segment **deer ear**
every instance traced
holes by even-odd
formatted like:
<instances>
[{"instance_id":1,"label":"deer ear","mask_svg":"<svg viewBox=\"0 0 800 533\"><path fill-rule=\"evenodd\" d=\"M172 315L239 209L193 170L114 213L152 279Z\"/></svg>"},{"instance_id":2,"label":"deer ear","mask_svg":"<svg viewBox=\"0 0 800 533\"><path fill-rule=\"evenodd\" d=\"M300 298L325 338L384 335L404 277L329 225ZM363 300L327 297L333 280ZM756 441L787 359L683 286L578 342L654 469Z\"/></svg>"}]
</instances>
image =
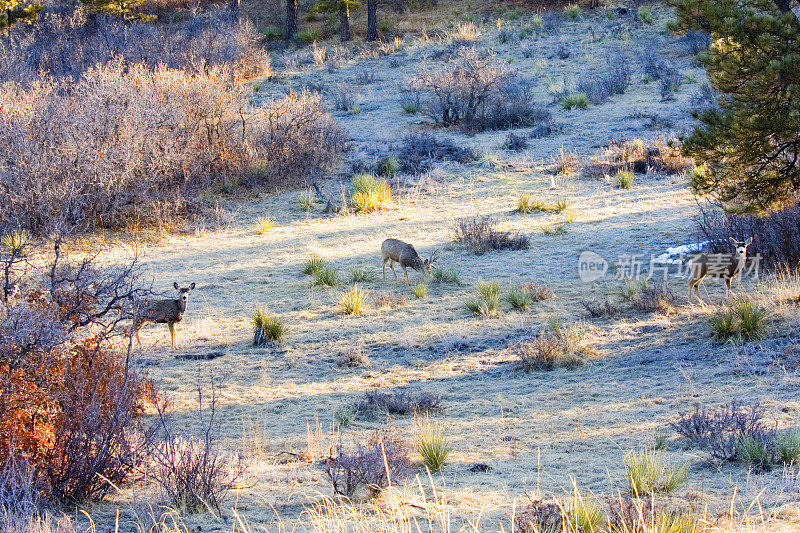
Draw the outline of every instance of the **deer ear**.
<instances>
[{"instance_id":1,"label":"deer ear","mask_svg":"<svg viewBox=\"0 0 800 533\"><path fill-rule=\"evenodd\" d=\"M189 288L191 289L189 290L194 290L196 285L195 285L194 281L193 284L192 282Z\"/></svg>"},{"instance_id":2,"label":"deer ear","mask_svg":"<svg viewBox=\"0 0 800 533\"><path fill-rule=\"evenodd\" d=\"M174 282L173 285L176 290L179 290L180 288L178 283L176 282Z\"/></svg>"},{"instance_id":3,"label":"deer ear","mask_svg":"<svg viewBox=\"0 0 800 533\"><path fill-rule=\"evenodd\" d=\"M750 245L753 241L753 237L751 237L745 242L745 246L746 246Z\"/></svg>"},{"instance_id":4,"label":"deer ear","mask_svg":"<svg viewBox=\"0 0 800 533\"><path fill-rule=\"evenodd\" d=\"M735 238L731 237L729 239L731 243L735 244L734 245L738 244L738 242Z\"/></svg>"}]
</instances>

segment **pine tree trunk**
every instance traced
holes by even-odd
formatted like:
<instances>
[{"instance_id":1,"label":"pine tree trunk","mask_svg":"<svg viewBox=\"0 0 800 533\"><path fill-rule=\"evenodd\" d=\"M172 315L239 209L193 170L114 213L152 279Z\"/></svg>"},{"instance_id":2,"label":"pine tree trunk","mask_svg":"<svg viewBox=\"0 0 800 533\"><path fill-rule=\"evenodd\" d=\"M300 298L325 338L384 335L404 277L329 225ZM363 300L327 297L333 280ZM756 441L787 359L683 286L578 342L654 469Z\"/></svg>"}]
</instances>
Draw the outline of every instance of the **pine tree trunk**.
<instances>
[{"instance_id":1,"label":"pine tree trunk","mask_svg":"<svg viewBox=\"0 0 800 533\"><path fill-rule=\"evenodd\" d=\"M340 38L341 42L345 42L351 40L350 23L349 8L347 0L341 0L340 13Z\"/></svg>"},{"instance_id":2,"label":"pine tree trunk","mask_svg":"<svg viewBox=\"0 0 800 533\"><path fill-rule=\"evenodd\" d=\"M378 36L377 29L377 7L376 0L367 0L367 30L366 41L373 41L377 40Z\"/></svg>"},{"instance_id":3,"label":"pine tree trunk","mask_svg":"<svg viewBox=\"0 0 800 533\"><path fill-rule=\"evenodd\" d=\"M285 34L285 40L288 41L292 39L297 32L297 25L298 5L297 0L286 0L286 11Z\"/></svg>"}]
</instances>

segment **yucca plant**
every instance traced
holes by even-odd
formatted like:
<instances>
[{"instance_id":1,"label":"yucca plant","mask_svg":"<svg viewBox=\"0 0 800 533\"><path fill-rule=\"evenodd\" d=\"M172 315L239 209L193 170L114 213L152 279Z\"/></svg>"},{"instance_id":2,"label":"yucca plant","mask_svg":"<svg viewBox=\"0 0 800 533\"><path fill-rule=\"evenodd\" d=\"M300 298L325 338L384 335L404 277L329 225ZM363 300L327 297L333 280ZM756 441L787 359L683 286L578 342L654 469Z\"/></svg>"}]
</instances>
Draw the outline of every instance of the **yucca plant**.
<instances>
[{"instance_id":1,"label":"yucca plant","mask_svg":"<svg viewBox=\"0 0 800 533\"><path fill-rule=\"evenodd\" d=\"M506 299L514 309L521 310L523 311L528 309L533 300L533 293L524 287L511 287L507 295Z\"/></svg>"},{"instance_id":2,"label":"yucca plant","mask_svg":"<svg viewBox=\"0 0 800 533\"><path fill-rule=\"evenodd\" d=\"M572 497L564 507L565 514L568 522L568 527L567 531L587 533L600 533L607 520L605 512L603 507L597 499L592 495L584 496L576 489Z\"/></svg>"},{"instance_id":3,"label":"yucca plant","mask_svg":"<svg viewBox=\"0 0 800 533\"><path fill-rule=\"evenodd\" d=\"M311 191L307 191L300 194L297 199L299 208L306 211L309 211L313 209L315 205L315 195Z\"/></svg>"},{"instance_id":4,"label":"yucca plant","mask_svg":"<svg viewBox=\"0 0 800 533\"><path fill-rule=\"evenodd\" d=\"M420 282L412 288L412 293L417 299L421 299L427 297L427 287L424 283Z\"/></svg>"},{"instance_id":5,"label":"yucca plant","mask_svg":"<svg viewBox=\"0 0 800 533\"><path fill-rule=\"evenodd\" d=\"M757 434L742 434L736 443L735 451L737 459L749 465L757 472L763 472L769 470L773 457L772 445L767 439Z\"/></svg>"},{"instance_id":6,"label":"yucca plant","mask_svg":"<svg viewBox=\"0 0 800 533\"><path fill-rule=\"evenodd\" d=\"M22 255L29 242L29 235L27 231L23 230L16 230L2 236L0 240L0 245L10 253L16 255Z\"/></svg>"},{"instance_id":7,"label":"yucca plant","mask_svg":"<svg viewBox=\"0 0 800 533\"><path fill-rule=\"evenodd\" d=\"M553 236L558 235L563 235L568 233L568 230L564 224L556 224L552 225L548 224L544 224L541 228L544 235L549 235Z\"/></svg>"},{"instance_id":8,"label":"yucca plant","mask_svg":"<svg viewBox=\"0 0 800 533\"><path fill-rule=\"evenodd\" d=\"M274 218L268 217L259 217L255 225L255 230L256 234L261 235L266 233L275 227L276 223Z\"/></svg>"},{"instance_id":9,"label":"yucca plant","mask_svg":"<svg viewBox=\"0 0 800 533\"><path fill-rule=\"evenodd\" d=\"M356 284L349 290L341 294L339 300L339 308L345 315L355 315L363 313L365 309L368 296L368 292L362 289Z\"/></svg>"},{"instance_id":10,"label":"yucca plant","mask_svg":"<svg viewBox=\"0 0 800 533\"><path fill-rule=\"evenodd\" d=\"M677 468L665 464L661 451L646 448L639 452L630 452L625 456L624 461L626 476L631 492L637 497L645 497L653 493L661 493L668 494L674 491L685 483L687 478L688 462Z\"/></svg>"},{"instance_id":11,"label":"yucca plant","mask_svg":"<svg viewBox=\"0 0 800 533\"><path fill-rule=\"evenodd\" d=\"M391 204L392 198L391 188L385 180L381 180L370 174L356 174L352 180L352 190L350 202L354 212L359 213L373 212L385 209Z\"/></svg>"},{"instance_id":12,"label":"yucca plant","mask_svg":"<svg viewBox=\"0 0 800 533\"><path fill-rule=\"evenodd\" d=\"M327 265L323 265L312 273L313 279L312 284L316 286L322 286L333 287L337 285L338 281L338 275L336 270L332 267Z\"/></svg>"},{"instance_id":13,"label":"yucca plant","mask_svg":"<svg viewBox=\"0 0 800 533\"><path fill-rule=\"evenodd\" d=\"M353 267L350 269L351 277L354 282L370 282L376 280L376 275L374 271L363 266L359 266L357 267Z\"/></svg>"},{"instance_id":14,"label":"yucca plant","mask_svg":"<svg viewBox=\"0 0 800 533\"><path fill-rule=\"evenodd\" d=\"M440 283L445 282L456 284L461 284L461 282L458 269L454 268L434 267L431 272L431 277L432 281Z\"/></svg>"},{"instance_id":15,"label":"yucca plant","mask_svg":"<svg viewBox=\"0 0 800 533\"><path fill-rule=\"evenodd\" d=\"M567 19L571 20L575 20L579 17L581 13L581 9L579 5L572 3L574 4L568 4L564 9L564 15Z\"/></svg>"},{"instance_id":16,"label":"yucca plant","mask_svg":"<svg viewBox=\"0 0 800 533\"><path fill-rule=\"evenodd\" d=\"M571 207L572 203L571 201L563 199L561 199L556 202L553 207L553 210L559 213L565 211Z\"/></svg>"},{"instance_id":17,"label":"yucca plant","mask_svg":"<svg viewBox=\"0 0 800 533\"><path fill-rule=\"evenodd\" d=\"M259 307L253 312L252 317L254 328L254 337L253 344L256 346L261 346L270 342L281 342L284 338L289 329L288 327L279 316L271 314L265 309Z\"/></svg>"},{"instance_id":18,"label":"yucca plant","mask_svg":"<svg viewBox=\"0 0 800 533\"><path fill-rule=\"evenodd\" d=\"M486 316L494 316L498 313L500 302L500 295L499 284L495 282L482 282L478 284L477 295L467 300L466 305L472 314Z\"/></svg>"},{"instance_id":19,"label":"yucca plant","mask_svg":"<svg viewBox=\"0 0 800 533\"><path fill-rule=\"evenodd\" d=\"M426 417L424 421L419 421L417 431L417 441L416 450L420 456L423 462L431 472L440 472L445 464L447 458L451 452L452 448L441 427L433 423Z\"/></svg>"},{"instance_id":20,"label":"yucca plant","mask_svg":"<svg viewBox=\"0 0 800 533\"><path fill-rule=\"evenodd\" d=\"M749 340L762 338L765 331L765 322L768 316L767 310L761 307L749 298L743 297L736 300L732 306L732 311L737 315L739 324L739 333L745 339Z\"/></svg>"},{"instance_id":21,"label":"yucca plant","mask_svg":"<svg viewBox=\"0 0 800 533\"><path fill-rule=\"evenodd\" d=\"M797 463L800 458L800 434L796 431L791 431L784 434L779 434L776 438L776 452L781 462L788 465Z\"/></svg>"},{"instance_id":22,"label":"yucca plant","mask_svg":"<svg viewBox=\"0 0 800 533\"><path fill-rule=\"evenodd\" d=\"M714 315L709 318L709 324L711 328L713 336L719 340L724 341L731 339L738 333L738 326L735 324L734 315L729 309L725 311Z\"/></svg>"},{"instance_id":23,"label":"yucca plant","mask_svg":"<svg viewBox=\"0 0 800 533\"><path fill-rule=\"evenodd\" d=\"M614 176L614 182L616 187L621 188L628 189L632 186L635 176L633 171L620 169L622 170L618 170Z\"/></svg>"},{"instance_id":24,"label":"yucca plant","mask_svg":"<svg viewBox=\"0 0 800 533\"><path fill-rule=\"evenodd\" d=\"M578 93L576 94L572 94L565 97L561 100L561 104L562 108L566 110L570 110L574 108L583 109L588 109L589 104L589 100L588 96L584 93Z\"/></svg>"},{"instance_id":25,"label":"yucca plant","mask_svg":"<svg viewBox=\"0 0 800 533\"><path fill-rule=\"evenodd\" d=\"M312 255L305 263L302 272L307 275L313 275L327 265L325 261L316 255Z\"/></svg>"}]
</instances>

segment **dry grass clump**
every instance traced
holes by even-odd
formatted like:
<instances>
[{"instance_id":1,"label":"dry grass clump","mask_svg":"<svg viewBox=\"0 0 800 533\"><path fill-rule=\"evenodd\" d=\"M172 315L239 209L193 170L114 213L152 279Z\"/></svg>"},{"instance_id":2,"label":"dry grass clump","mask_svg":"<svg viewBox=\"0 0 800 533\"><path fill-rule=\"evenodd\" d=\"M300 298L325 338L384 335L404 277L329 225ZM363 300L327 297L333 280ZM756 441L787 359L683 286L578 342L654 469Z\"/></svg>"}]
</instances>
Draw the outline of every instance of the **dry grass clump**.
<instances>
[{"instance_id":1,"label":"dry grass clump","mask_svg":"<svg viewBox=\"0 0 800 533\"><path fill-rule=\"evenodd\" d=\"M573 152L568 152L562 147L556 157L555 164L555 171L557 175L573 174L579 170L581 166L580 158Z\"/></svg>"},{"instance_id":2,"label":"dry grass clump","mask_svg":"<svg viewBox=\"0 0 800 533\"><path fill-rule=\"evenodd\" d=\"M432 423L427 415L424 419L418 420L416 431L416 450L425 465L430 472L440 472L442 469L452 449L452 448L443 430L439 425Z\"/></svg>"},{"instance_id":3,"label":"dry grass clump","mask_svg":"<svg viewBox=\"0 0 800 533\"><path fill-rule=\"evenodd\" d=\"M362 313L365 311L368 295L369 293L357 285L355 285L350 289L341 294L339 299L338 306L342 313L346 315L357 315Z\"/></svg>"},{"instance_id":4,"label":"dry grass clump","mask_svg":"<svg viewBox=\"0 0 800 533\"><path fill-rule=\"evenodd\" d=\"M390 309L402 306L407 303L408 299L406 295L402 293L398 294L390 292L380 292L375 294L373 298L374 304L377 309Z\"/></svg>"},{"instance_id":5,"label":"dry grass clump","mask_svg":"<svg viewBox=\"0 0 800 533\"><path fill-rule=\"evenodd\" d=\"M628 452L623 461L626 473L626 481L633 496L648 496L654 493L670 494L685 484L687 478L688 462L677 468L667 465L664 460L662 452L658 450L644 449L638 452Z\"/></svg>"},{"instance_id":6,"label":"dry grass clump","mask_svg":"<svg viewBox=\"0 0 800 533\"><path fill-rule=\"evenodd\" d=\"M575 368L584 364L588 357L596 353L588 344L584 327L580 324L575 324L565 327L557 325L552 328L544 329L541 333L531 340L520 341L513 348L520 360L525 371L542 370L551 370L558 367Z\"/></svg>"},{"instance_id":7,"label":"dry grass clump","mask_svg":"<svg viewBox=\"0 0 800 533\"><path fill-rule=\"evenodd\" d=\"M585 308L590 317L595 318L615 316L621 313L621 309L619 305L606 297L607 298L595 299L588 299L581 302L582 306Z\"/></svg>"},{"instance_id":8,"label":"dry grass clump","mask_svg":"<svg viewBox=\"0 0 800 533\"><path fill-rule=\"evenodd\" d=\"M482 254L494 250L519 250L529 248L529 238L519 232L505 231L498 230L496 221L491 216L481 216L483 217L464 218L457 220L455 224L453 240L458 243L462 243L471 251L476 254Z\"/></svg>"},{"instance_id":9,"label":"dry grass clump","mask_svg":"<svg viewBox=\"0 0 800 533\"><path fill-rule=\"evenodd\" d=\"M537 282L523 284L518 286L512 286L506 295L506 299L513 308L519 310L527 310L531 303L553 298L554 294L553 291Z\"/></svg>"},{"instance_id":10,"label":"dry grass clump","mask_svg":"<svg viewBox=\"0 0 800 533\"><path fill-rule=\"evenodd\" d=\"M367 391L362 399L354 405L356 412L372 416L379 416L388 414L399 415L404 415L416 413L424 413L441 408L441 397L437 394L430 391L415 391L407 389L400 389L388 392L384 392L379 390Z\"/></svg>"},{"instance_id":11,"label":"dry grass clump","mask_svg":"<svg viewBox=\"0 0 800 533\"><path fill-rule=\"evenodd\" d=\"M427 286L424 283L420 282L411 289L412 293L417 299L421 299L426 297L428 292Z\"/></svg>"},{"instance_id":12,"label":"dry grass clump","mask_svg":"<svg viewBox=\"0 0 800 533\"><path fill-rule=\"evenodd\" d=\"M534 302L535 302L551 299L555 297L555 293L548 287L538 282L527 282L522 285L521 289L531 294Z\"/></svg>"},{"instance_id":13,"label":"dry grass clump","mask_svg":"<svg viewBox=\"0 0 800 533\"><path fill-rule=\"evenodd\" d=\"M548 204L542 199L526 192L521 194L518 199L518 203L515 211L522 214L527 214L539 211L547 211L549 208Z\"/></svg>"},{"instance_id":14,"label":"dry grass clump","mask_svg":"<svg viewBox=\"0 0 800 533\"><path fill-rule=\"evenodd\" d=\"M721 342L734 341L748 341L761 339L765 335L766 327L766 322L769 316L769 311L750 298L744 296L736 299L726 309L715 314L709 320L712 335Z\"/></svg>"},{"instance_id":15,"label":"dry grass clump","mask_svg":"<svg viewBox=\"0 0 800 533\"><path fill-rule=\"evenodd\" d=\"M303 274L309 275L313 275L320 270L328 266L327 262L321 258L313 254L304 264L302 271Z\"/></svg>"},{"instance_id":16,"label":"dry grass clump","mask_svg":"<svg viewBox=\"0 0 800 533\"><path fill-rule=\"evenodd\" d=\"M337 285L339 281L338 273L334 267L324 264L312 272L312 285L316 286L333 287Z\"/></svg>"},{"instance_id":17,"label":"dry grass clump","mask_svg":"<svg viewBox=\"0 0 800 533\"><path fill-rule=\"evenodd\" d=\"M257 235L262 235L268 232L276 226L276 222L274 218L270 217L259 217L256 222L255 227L255 231Z\"/></svg>"},{"instance_id":18,"label":"dry grass clump","mask_svg":"<svg viewBox=\"0 0 800 533\"><path fill-rule=\"evenodd\" d=\"M392 202L392 194L390 186L385 180L381 180L370 174L356 174L352 180L352 190L350 200L351 206L356 213L368 213L383 210L389 208Z\"/></svg>"},{"instance_id":19,"label":"dry grass clump","mask_svg":"<svg viewBox=\"0 0 800 533\"><path fill-rule=\"evenodd\" d=\"M677 297L670 287L666 280L662 279L651 283L645 283L639 286L634 294L631 295L630 300L633 308L642 311L658 311L666 315L672 312L677 301Z\"/></svg>"},{"instance_id":20,"label":"dry grass clump","mask_svg":"<svg viewBox=\"0 0 800 533\"><path fill-rule=\"evenodd\" d=\"M375 271L367 267L363 266L358 266L350 268L351 278L354 282L371 282L376 279L376 275Z\"/></svg>"},{"instance_id":21,"label":"dry grass clump","mask_svg":"<svg viewBox=\"0 0 800 533\"><path fill-rule=\"evenodd\" d=\"M459 272L457 268L447 268L438 266L431 269L431 280L436 283L452 283L458 285L462 284L459 276Z\"/></svg>"},{"instance_id":22,"label":"dry grass clump","mask_svg":"<svg viewBox=\"0 0 800 533\"><path fill-rule=\"evenodd\" d=\"M253 342L254 346L262 346L270 342L281 342L290 328L283 322L280 316L271 314L266 309L259 307L253 312L252 317L254 328L254 338Z\"/></svg>"}]
</instances>

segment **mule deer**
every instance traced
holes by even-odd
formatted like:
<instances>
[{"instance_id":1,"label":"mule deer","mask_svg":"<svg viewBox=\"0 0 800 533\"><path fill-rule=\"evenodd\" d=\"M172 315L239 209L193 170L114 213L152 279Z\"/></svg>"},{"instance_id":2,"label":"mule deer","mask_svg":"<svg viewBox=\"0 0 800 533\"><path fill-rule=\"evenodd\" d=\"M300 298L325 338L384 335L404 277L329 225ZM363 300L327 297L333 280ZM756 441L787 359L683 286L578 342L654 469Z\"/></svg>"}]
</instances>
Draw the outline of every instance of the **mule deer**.
<instances>
[{"instance_id":1,"label":"mule deer","mask_svg":"<svg viewBox=\"0 0 800 533\"><path fill-rule=\"evenodd\" d=\"M140 310L140 314L134 318L133 328L135 332L138 345L141 349L141 342L139 336L139 330L144 324L151 323L167 323L170 332L172 349L176 349L175 340L175 324L181 321L186 310L188 295L195 287L195 283L191 283L190 287L181 288L176 281L173 286L179 293L177 299L172 299L156 300L145 303Z\"/></svg>"},{"instance_id":2,"label":"mule deer","mask_svg":"<svg viewBox=\"0 0 800 533\"><path fill-rule=\"evenodd\" d=\"M699 254L694 256L689 263L690 275L689 286L689 301L692 302L692 290L693 288L698 299L702 302L699 293L699 285L706 276L723 278L726 285L726 300L732 292L731 285L732 280L740 274L745 265L747 248L752 242L752 237L745 242L740 242L731 237L730 240L737 251L733 254Z\"/></svg>"},{"instance_id":3,"label":"mule deer","mask_svg":"<svg viewBox=\"0 0 800 533\"><path fill-rule=\"evenodd\" d=\"M385 281L385 269L387 261L389 261L391 269L397 279L397 274L393 266L396 261L404 269L404 280L408 282L408 267L426 274L430 273L431 266L435 261L439 251L434 251L428 259L422 260L413 246L397 239L387 239L382 243L381 248L383 263L383 278Z\"/></svg>"}]
</instances>

